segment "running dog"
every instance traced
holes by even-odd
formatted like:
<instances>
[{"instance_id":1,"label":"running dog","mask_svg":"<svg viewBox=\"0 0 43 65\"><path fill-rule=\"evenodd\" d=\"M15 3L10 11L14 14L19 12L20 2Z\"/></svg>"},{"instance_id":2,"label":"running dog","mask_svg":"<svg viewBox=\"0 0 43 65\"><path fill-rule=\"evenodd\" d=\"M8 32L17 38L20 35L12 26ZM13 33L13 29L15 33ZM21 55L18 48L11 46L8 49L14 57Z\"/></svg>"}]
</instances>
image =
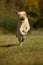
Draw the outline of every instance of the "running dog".
<instances>
[{"instance_id":1,"label":"running dog","mask_svg":"<svg viewBox=\"0 0 43 65\"><path fill-rule=\"evenodd\" d=\"M19 21L17 25L17 30L16 37L18 37L18 39L20 46L22 46L22 42L23 42L27 34L30 29L30 25L28 20L27 15L25 11L19 11L21 12L16 12L16 13L18 17Z\"/></svg>"}]
</instances>

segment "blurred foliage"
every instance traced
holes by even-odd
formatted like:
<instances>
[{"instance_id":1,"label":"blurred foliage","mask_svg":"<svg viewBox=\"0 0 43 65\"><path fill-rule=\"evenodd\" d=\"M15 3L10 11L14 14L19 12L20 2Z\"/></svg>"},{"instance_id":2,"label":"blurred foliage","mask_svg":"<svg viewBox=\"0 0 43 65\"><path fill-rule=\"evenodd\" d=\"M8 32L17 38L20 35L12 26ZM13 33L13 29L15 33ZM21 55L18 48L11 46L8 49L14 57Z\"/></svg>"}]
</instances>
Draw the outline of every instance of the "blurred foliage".
<instances>
[{"instance_id":1,"label":"blurred foliage","mask_svg":"<svg viewBox=\"0 0 43 65\"><path fill-rule=\"evenodd\" d=\"M26 11L30 22L31 28L35 28L35 29L43 27L43 0L24 0L26 1L22 0L0 0L0 29L2 27L7 30L10 31L14 32L16 28L16 25L18 24L16 24L18 20L16 15L16 11L26 10L24 11Z\"/></svg>"}]
</instances>

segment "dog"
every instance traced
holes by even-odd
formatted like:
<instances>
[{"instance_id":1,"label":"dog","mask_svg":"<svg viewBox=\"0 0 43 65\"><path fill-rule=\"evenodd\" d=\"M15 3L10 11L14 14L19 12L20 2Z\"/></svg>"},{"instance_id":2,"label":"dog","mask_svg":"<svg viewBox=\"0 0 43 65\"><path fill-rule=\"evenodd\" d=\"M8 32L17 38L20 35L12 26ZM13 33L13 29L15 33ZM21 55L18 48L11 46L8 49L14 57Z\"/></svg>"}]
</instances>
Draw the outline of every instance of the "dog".
<instances>
[{"instance_id":1,"label":"dog","mask_svg":"<svg viewBox=\"0 0 43 65\"><path fill-rule=\"evenodd\" d=\"M16 12L16 13L18 17L19 22L18 22L17 26L17 30L16 37L18 37L18 39L20 46L22 46L22 42L23 42L27 34L30 29L30 25L28 20L27 15L25 11L19 11L21 12Z\"/></svg>"}]
</instances>

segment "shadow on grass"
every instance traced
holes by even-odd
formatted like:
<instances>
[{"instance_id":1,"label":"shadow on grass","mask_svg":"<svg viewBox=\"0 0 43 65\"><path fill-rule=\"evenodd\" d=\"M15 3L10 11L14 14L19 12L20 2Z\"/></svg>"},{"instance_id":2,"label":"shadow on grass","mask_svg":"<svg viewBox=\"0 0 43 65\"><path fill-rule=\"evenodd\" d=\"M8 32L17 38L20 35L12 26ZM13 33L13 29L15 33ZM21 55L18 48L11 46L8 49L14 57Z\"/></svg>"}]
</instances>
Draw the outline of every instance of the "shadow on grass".
<instances>
[{"instance_id":1,"label":"shadow on grass","mask_svg":"<svg viewBox=\"0 0 43 65\"><path fill-rule=\"evenodd\" d=\"M1 45L0 47L10 47L15 46L19 46L19 44L9 44L7 45Z\"/></svg>"}]
</instances>

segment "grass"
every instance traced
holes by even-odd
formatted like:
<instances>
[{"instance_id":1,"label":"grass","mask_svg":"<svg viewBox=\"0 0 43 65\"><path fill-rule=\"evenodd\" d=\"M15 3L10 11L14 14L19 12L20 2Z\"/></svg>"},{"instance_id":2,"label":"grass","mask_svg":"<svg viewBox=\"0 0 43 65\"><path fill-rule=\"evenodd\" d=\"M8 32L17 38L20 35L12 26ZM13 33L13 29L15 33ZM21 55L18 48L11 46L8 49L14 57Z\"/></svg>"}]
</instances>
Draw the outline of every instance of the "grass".
<instances>
[{"instance_id":1,"label":"grass","mask_svg":"<svg viewBox=\"0 0 43 65\"><path fill-rule=\"evenodd\" d=\"M0 65L43 65L43 34L38 35L40 34L32 35L32 34L27 36L27 38L24 42L22 47L18 46L20 45L15 45L18 44L18 41L15 35L3 35L5 34L2 35L1 33L0 38ZM14 46L7 46L9 45L13 45L14 43Z\"/></svg>"}]
</instances>

